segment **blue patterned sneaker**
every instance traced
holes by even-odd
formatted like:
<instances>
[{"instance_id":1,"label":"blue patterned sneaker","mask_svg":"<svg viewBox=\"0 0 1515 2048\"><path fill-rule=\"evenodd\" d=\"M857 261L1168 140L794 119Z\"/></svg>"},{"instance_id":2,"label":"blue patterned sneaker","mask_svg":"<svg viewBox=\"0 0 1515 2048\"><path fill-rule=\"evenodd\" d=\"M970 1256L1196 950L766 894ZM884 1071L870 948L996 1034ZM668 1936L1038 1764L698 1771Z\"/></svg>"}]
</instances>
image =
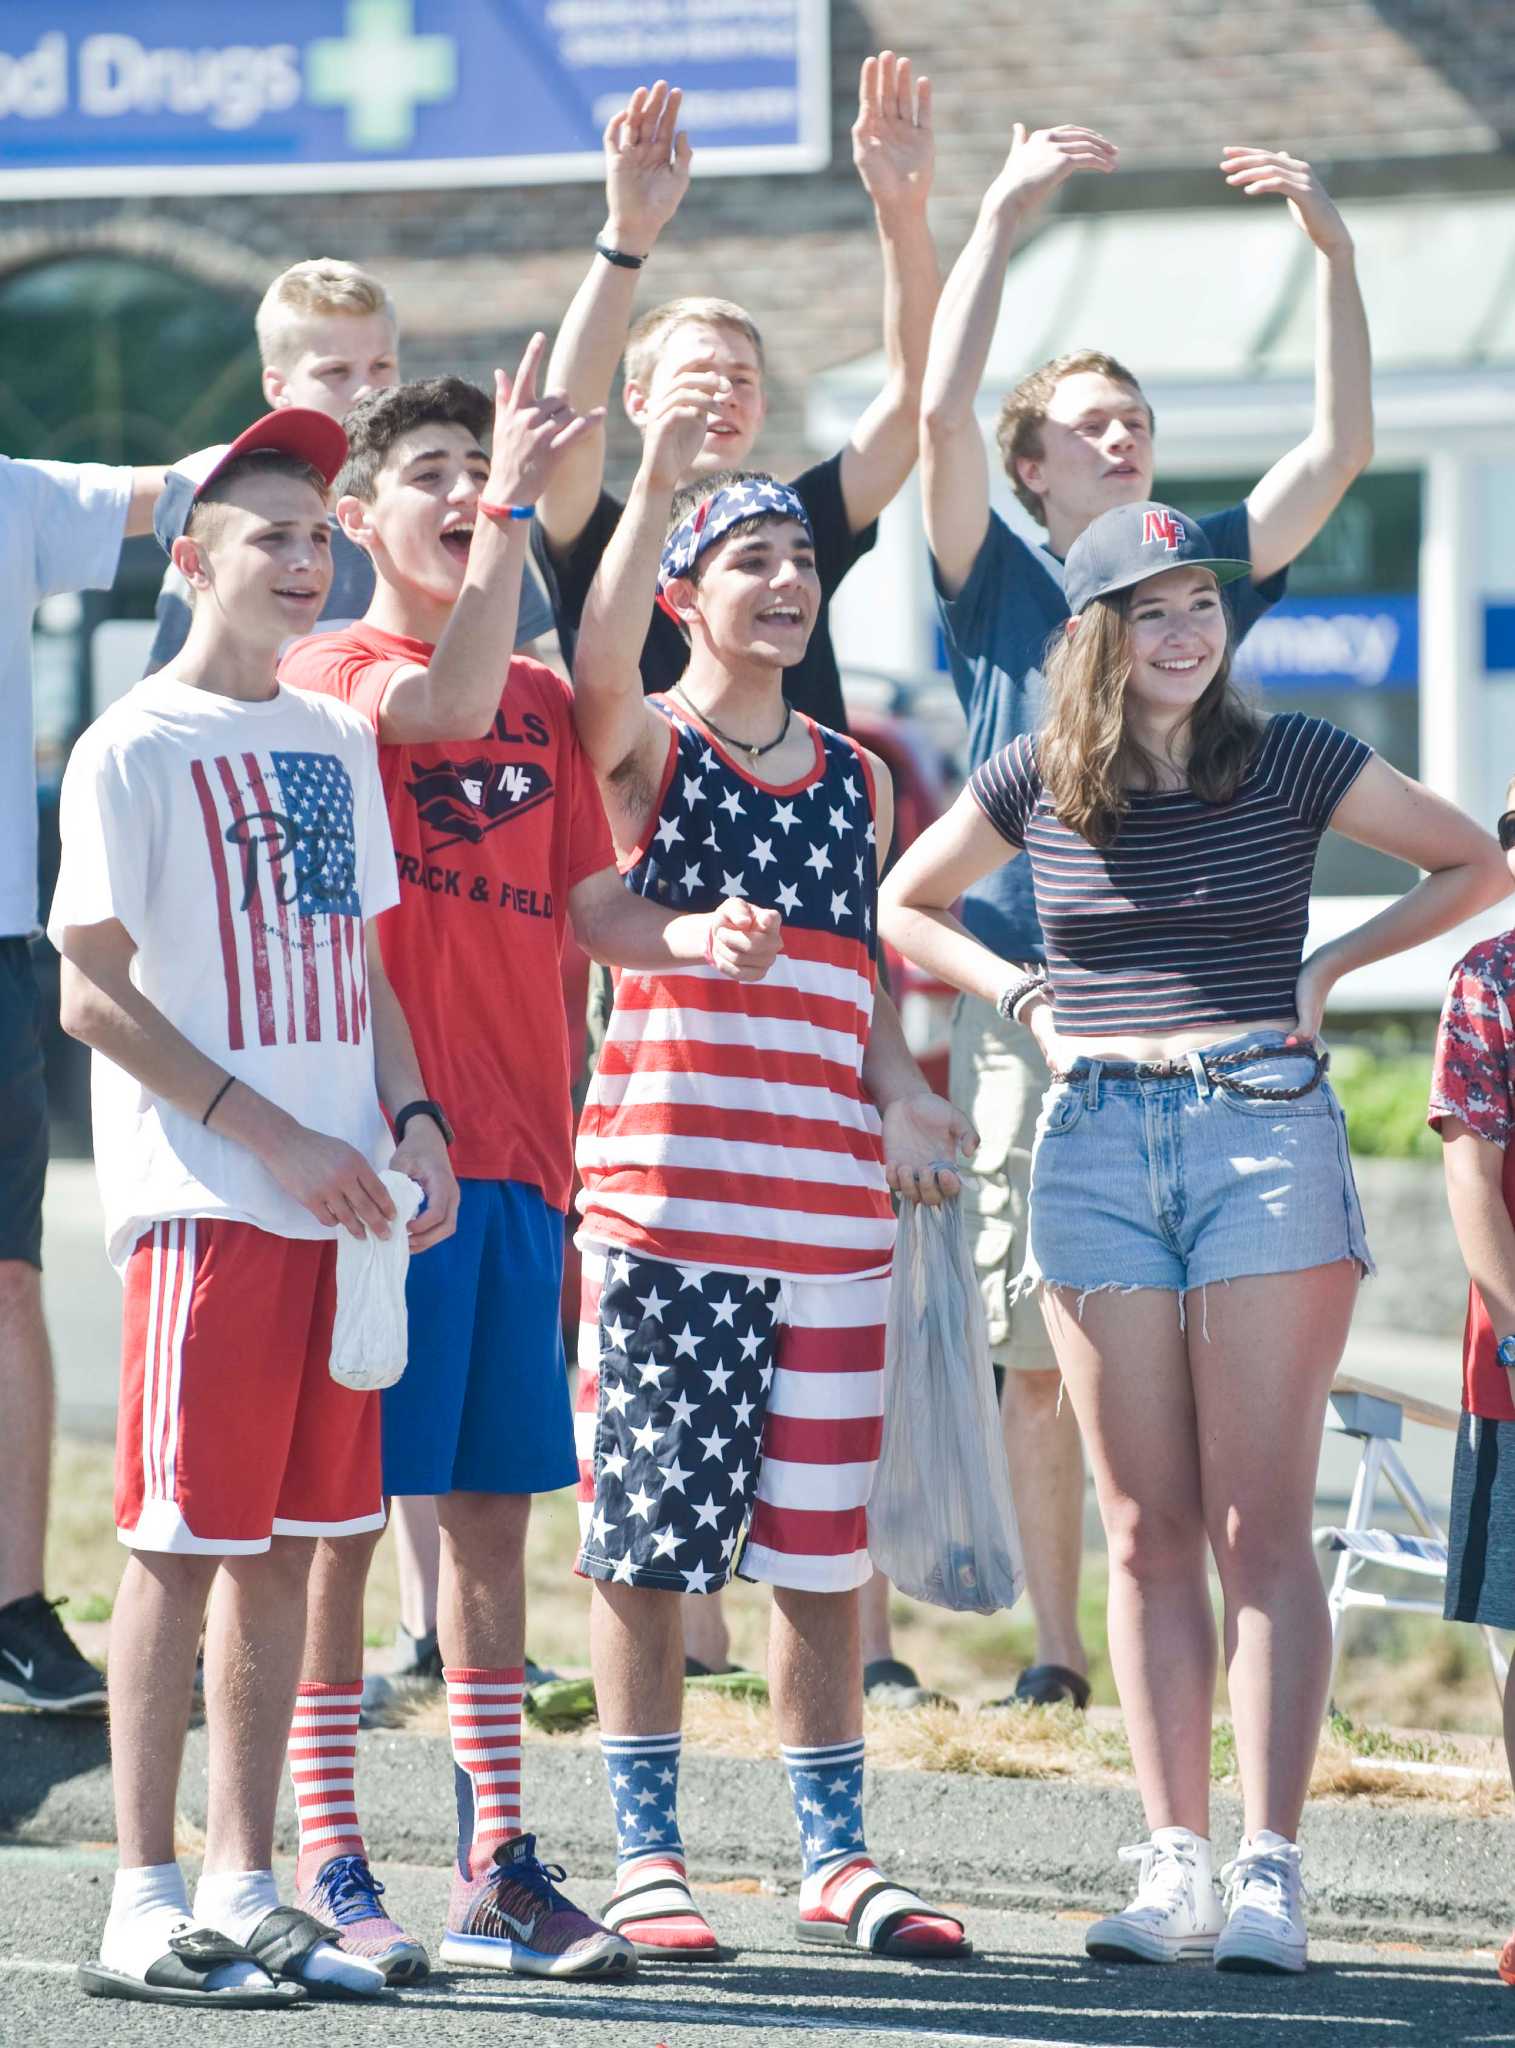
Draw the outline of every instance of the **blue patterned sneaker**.
<instances>
[{"instance_id":1,"label":"blue patterned sneaker","mask_svg":"<svg viewBox=\"0 0 1515 2048\"><path fill-rule=\"evenodd\" d=\"M535 1835L526 1834L505 1841L495 1849L493 1866L479 1878L465 1879L455 1868L447 1925L439 1953L444 1962L511 1971L523 1975L558 1978L628 1978L636 1972L636 1956L631 1943L582 1912L555 1888L566 1872L537 1860Z\"/></svg>"},{"instance_id":2,"label":"blue patterned sneaker","mask_svg":"<svg viewBox=\"0 0 1515 2048\"><path fill-rule=\"evenodd\" d=\"M338 1933L341 1949L382 1969L387 1985L415 1984L429 1975L430 1963L425 1948L387 1915L380 1902L385 1887L374 1878L364 1856L346 1853L329 1859L308 1888L297 1893L295 1904Z\"/></svg>"}]
</instances>

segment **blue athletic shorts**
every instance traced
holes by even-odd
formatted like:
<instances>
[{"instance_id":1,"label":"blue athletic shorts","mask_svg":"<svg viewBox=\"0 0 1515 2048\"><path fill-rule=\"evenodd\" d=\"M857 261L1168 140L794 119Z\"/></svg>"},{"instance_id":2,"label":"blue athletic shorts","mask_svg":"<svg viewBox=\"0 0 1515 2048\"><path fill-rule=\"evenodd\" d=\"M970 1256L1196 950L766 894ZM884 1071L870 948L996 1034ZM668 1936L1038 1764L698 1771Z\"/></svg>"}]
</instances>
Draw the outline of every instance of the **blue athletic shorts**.
<instances>
[{"instance_id":1,"label":"blue athletic shorts","mask_svg":"<svg viewBox=\"0 0 1515 2048\"><path fill-rule=\"evenodd\" d=\"M455 1491L530 1495L574 1484L577 1468L560 1314L564 1219L533 1186L506 1181L462 1180L457 1230L450 1239L412 1259L408 1276L409 1362L401 1379L382 1394L384 1492L393 1495L432 1495Z\"/></svg>"}]
</instances>

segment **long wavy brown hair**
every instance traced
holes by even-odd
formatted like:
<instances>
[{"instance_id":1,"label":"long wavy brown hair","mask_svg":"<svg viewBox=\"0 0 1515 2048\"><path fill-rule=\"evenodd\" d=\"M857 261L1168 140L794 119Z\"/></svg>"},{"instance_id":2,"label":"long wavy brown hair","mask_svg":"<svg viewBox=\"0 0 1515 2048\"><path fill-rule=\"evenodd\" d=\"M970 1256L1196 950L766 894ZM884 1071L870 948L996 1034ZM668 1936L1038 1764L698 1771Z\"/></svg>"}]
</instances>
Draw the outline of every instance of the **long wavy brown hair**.
<instances>
[{"instance_id":1,"label":"long wavy brown hair","mask_svg":"<svg viewBox=\"0 0 1515 2048\"><path fill-rule=\"evenodd\" d=\"M1110 847L1117 837L1129 789L1152 790L1164 784L1163 765L1131 735L1125 720L1125 694L1132 668L1127 621L1130 591L1091 602L1071 635L1061 628L1047 659L1048 712L1036 744L1040 775L1057 819L1098 848ZM1261 737L1262 724L1231 683L1230 635L1218 671L1189 714L1190 748L1183 772L1188 788L1206 803L1224 804L1233 798Z\"/></svg>"}]
</instances>

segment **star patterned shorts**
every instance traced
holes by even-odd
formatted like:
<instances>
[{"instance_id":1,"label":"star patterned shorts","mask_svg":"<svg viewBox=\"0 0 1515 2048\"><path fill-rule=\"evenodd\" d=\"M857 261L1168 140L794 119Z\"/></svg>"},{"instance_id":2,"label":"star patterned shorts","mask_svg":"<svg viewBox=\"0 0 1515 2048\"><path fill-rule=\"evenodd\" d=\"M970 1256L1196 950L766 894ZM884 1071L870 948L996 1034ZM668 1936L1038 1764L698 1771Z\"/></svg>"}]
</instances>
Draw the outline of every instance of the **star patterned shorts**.
<instances>
[{"instance_id":1,"label":"star patterned shorts","mask_svg":"<svg viewBox=\"0 0 1515 2048\"><path fill-rule=\"evenodd\" d=\"M678 1592L715 1592L729 1579L741 1539L740 1577L803 1590L845 1592L868 1579L866 1505L880 1448L887 1275L845 1281L767 1278L673 1263L589 1244L584 1247L576 1411L581 1539L577 1569L582 1576Z\"/></svg>"}]
</instances>

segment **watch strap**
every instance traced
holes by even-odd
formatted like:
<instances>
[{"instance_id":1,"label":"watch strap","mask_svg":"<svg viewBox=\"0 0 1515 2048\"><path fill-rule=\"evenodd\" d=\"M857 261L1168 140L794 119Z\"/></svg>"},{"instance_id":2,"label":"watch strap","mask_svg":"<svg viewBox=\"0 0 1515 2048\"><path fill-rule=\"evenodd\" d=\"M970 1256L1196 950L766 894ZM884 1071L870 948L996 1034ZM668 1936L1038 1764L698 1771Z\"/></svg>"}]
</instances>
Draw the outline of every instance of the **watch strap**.
<instances>
[{"instance_id":1,"label":"watch strap","mask_svg":"<svg viewBox=\"0 0 1515 2048\"><path fill-rule=\"evenodd\" d=\"M406 1104L394 1114L393 1127L396 1144L403 1142L404 1135L410 1121L418 1115L427 1117L436 1124L446 1144L451 1146L455 1134L440 1104L430 1098L421 1098Z\"/></svg>"}]
</instances>

